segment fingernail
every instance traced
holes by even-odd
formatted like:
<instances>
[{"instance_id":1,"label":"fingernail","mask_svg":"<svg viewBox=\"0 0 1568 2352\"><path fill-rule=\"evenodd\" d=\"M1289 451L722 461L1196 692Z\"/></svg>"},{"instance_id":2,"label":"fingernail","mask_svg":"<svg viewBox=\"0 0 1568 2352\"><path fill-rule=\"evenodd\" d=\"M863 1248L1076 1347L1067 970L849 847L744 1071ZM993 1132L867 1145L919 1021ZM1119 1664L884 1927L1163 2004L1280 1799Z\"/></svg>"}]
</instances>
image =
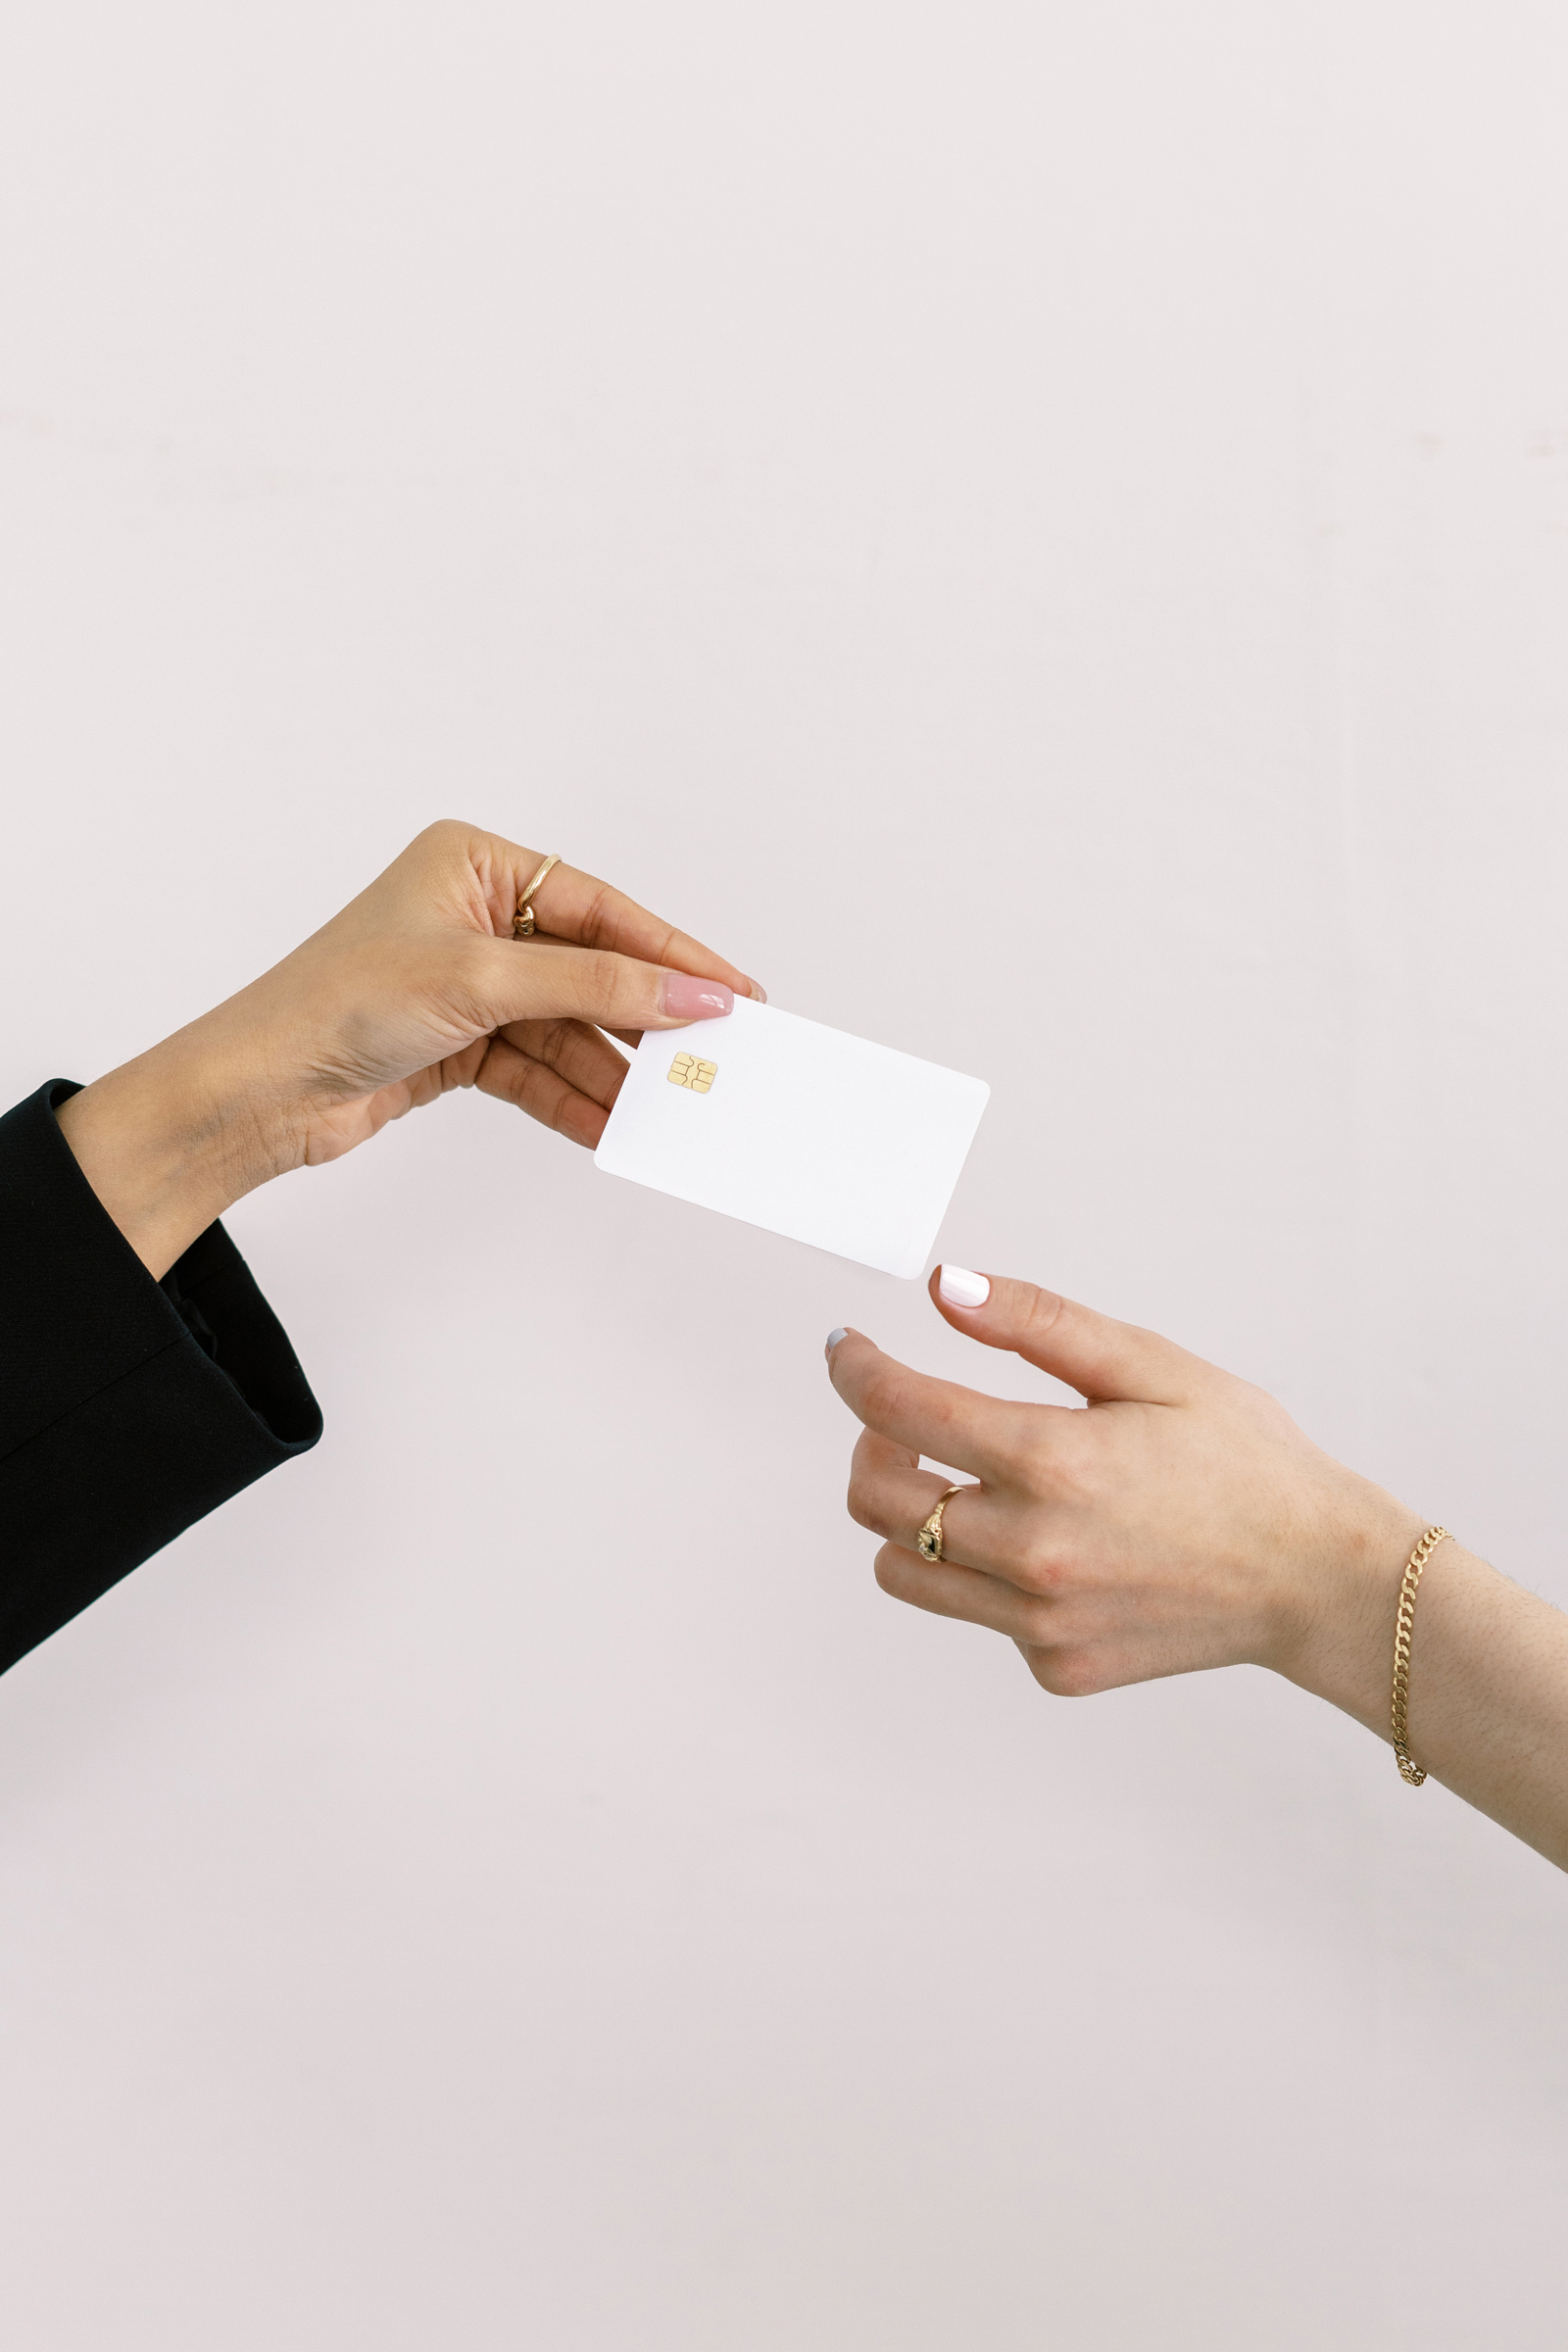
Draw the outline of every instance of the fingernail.
<instances>
[{"instance_id":1,"label":"fingernail","mask_svg":"<svg viewBox=\"0 0 1568 2352\"><path fill-rule=\"evenodd\" d=\"M764 1004L768 1002L765 989L760 984L754 980L747 982L751 1000Z\"/></svg>"},{"instance_id":2,"label":"fingernail","mask_svg":"<svg viewBox=\"0 0 1568 2352\"><path fill-rule=\"evenodd\" d=\"M837 1346L847 1337L847 1327L840 1327L829 1333L825 1346L824 1354L830 1358Z\"/></svg>"},{"instance_id":3,"label":"fingernail","mask_svg":"<svg viewBox=\"0 0 1568 2352\"><path fill-rule=\"evenodd\" d=\"M701 979L691 975L671 971L664 974L662 997L662 1010L665 1017L681 1020L702 1020L724 1016L733 1012L734 992L723 984Z\"/></svg>"},{"instance_id":4,"label":"fingernail","mask_svg":"<svg viewBox=\"0 0 1568 2352\"><path fill-rule=\"evenodd\" d=\"M943 1264L939 1274L939 1295L946 1303L964 1308L977 1308L986 1303L990 1293L990 1279L966 1269Z\"/></svg>"}]
</instances>

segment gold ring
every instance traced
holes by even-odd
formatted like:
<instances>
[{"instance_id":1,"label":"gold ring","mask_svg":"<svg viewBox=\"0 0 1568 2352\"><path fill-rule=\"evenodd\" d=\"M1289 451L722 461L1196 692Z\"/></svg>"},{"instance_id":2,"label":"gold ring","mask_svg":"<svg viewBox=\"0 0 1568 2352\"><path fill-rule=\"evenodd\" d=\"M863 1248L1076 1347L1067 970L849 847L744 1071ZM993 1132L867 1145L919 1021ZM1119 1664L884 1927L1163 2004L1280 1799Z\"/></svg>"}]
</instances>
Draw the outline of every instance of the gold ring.
<instances>
[{"instance_id":1,"label":"gold ring","mask_svg":"<svg viewBox=\"0 0 1568 2352\"><path fill-rule=\"evenodd\" d=\"M948 1488L917 1533L916 1548L920 1556L928 1562L939 1563L945 1559L943 1544L943 1517L948 1501L962 1490L956 1484Z\"/></svg>"},{"instance_id":2,"label":"gold ring","mask_svg":"<svg viewBox=\"0 0 1568 2352\"><path fill-rule=\"evenodd\" d=\"M533 907L529 902L552 868L561 861L558 853L546 858L518 896L513 928L514 939L525 939L534 935L535 917Z\"/></svg>"}]
</instances>

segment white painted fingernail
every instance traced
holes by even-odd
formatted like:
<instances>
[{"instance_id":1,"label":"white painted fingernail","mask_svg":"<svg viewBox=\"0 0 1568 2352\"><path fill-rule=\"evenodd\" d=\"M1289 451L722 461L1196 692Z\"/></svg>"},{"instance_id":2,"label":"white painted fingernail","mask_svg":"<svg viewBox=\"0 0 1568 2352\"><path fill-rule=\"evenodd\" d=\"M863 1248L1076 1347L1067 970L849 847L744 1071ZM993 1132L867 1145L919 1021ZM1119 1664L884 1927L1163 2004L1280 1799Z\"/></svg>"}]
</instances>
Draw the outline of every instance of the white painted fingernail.
<instances>
[{"instance_id":1,"label":"white painted fingernail","mask_svg":"<svg viewBox=\"0 0 1568 2352\"><path fill-rule=\"evenodd\" d=\"M829 1333L825 1346L825 1355L829 1357L847 1335L847 1327L840 1327Z\"/></svg>"},{"instance_id":2,"label":"white painted fingernail","mask_svg":"<svg viewBox=\"0 0 1568 2352\"><path fill-rule=\"evenodd\" d=\"M990 1280L984 1276L960 1267L944 1264L940 1269L939 1294L946 1303L965 1308L976 1308L986 1303L990 1293Z\"/></svg>"},{"instance_id":3,"label":"white painted fingernail","mask_svg":"<svg viewBox=\"0 0 1568 2352\"><path fill-rule=\"evenodd\" d=\"M764 1004L768 1002L765 989L759 983L753 980L748 983L752 1000Z\"/></svg>"}]
</instances>

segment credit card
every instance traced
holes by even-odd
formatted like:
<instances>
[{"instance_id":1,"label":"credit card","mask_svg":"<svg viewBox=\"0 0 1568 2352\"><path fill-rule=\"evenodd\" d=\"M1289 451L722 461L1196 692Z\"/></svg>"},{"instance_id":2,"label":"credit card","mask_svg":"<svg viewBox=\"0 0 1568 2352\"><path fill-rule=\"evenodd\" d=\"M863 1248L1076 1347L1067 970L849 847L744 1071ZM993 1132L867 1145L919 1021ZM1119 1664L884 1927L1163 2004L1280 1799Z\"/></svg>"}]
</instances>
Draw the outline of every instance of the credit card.
<instances>
[{"instance_id":1,"label":"credit card","mask_svg":"<svg viewBox=\"0 0 1568 2352\"><path fill-rule=\"evenodd\" d=\"M988 1100L990 1086L977 1079L746 998L726 1017L642 1037L595 1155L597 1168L902 1278L923 1272Z\"/></svg>"}]
</instances>

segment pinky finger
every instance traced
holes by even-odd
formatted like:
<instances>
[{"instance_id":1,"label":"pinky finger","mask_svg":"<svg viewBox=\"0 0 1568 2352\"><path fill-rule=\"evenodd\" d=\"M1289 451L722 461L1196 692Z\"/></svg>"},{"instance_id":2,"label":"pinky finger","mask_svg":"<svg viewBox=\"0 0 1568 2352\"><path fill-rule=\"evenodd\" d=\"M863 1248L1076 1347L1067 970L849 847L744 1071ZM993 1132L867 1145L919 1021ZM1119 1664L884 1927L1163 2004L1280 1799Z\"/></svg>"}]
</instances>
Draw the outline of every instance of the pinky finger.
<instances>
[{"instance_id":1,"label":"pinky finger","mask_svg":"<svg viewBox=\"0 0 1568 2352\"><path fill-rule=\"evenodd\" d=\"M1052 1634L1051 1614L1054 1604L1048 1598L1021 1593L1017 1589L979 1570L947 1563L929 1563L890 1542L878 1553L873 1567L878 1584L891 1595L926 1611L981 1625L1014 1640L1022 1649L1050 1642Z\"/></svg>"}]
</instances>

